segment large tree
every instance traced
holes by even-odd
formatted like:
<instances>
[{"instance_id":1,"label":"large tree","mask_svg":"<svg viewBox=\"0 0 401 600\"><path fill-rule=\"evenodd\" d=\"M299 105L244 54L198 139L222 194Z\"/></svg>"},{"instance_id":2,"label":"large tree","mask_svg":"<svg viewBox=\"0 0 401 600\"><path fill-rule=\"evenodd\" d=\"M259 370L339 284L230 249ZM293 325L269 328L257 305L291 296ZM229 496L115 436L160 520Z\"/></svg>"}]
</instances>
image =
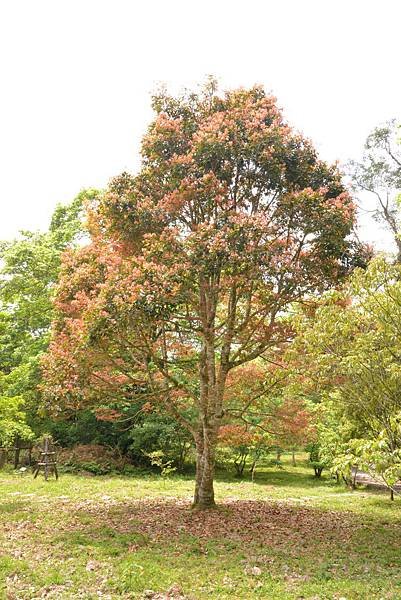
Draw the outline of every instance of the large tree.
<instances>
[{"instance_id":1,"label":"large tree","mask_svg":"<svg viewBox=\"0 0 401 600\"><path fill-rule=\"evenodd\" d=\"M162 92L152 99L156 115L142 143L143 165L137 177L124 174L113 180L105 193L93 203L88 219L93 243L65 257L57 299L58 316L54 324L53 338L45 364L48 400L57 409L75 408L84 404L98 407L103 415L139 394L151 404L161 406L192 433L197 454L194 506L202 508L214 505L214 458L220 425L227 420L227 383L230 372L258 358L267 364L291 335L286 316L291 306L309 295L327 289L346 272L352 262L348 236L353 226L354 206L336 168L319 160L311 143L292 129L284 120L274 98L259 87L218 94L213 81L199 92L174 97ZM273 382L270 369L255 396L259 398Z\"/></svg>"}]
</instances>

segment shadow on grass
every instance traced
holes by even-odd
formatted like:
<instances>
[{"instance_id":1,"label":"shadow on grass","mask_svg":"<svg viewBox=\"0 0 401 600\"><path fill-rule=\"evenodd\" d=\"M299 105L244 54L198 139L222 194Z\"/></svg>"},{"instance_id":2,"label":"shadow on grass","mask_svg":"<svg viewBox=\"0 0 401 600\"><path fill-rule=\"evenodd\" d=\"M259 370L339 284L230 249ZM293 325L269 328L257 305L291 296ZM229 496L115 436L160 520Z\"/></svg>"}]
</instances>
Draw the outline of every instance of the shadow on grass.
<instances>
[{"instance_id":1,"label":"shadow on grass","mask_svg":"<svg viewBox=\"0 0 401 600\"><path fill-rule=\"evenodd\" d=\"M64 532L56 536L52 542L65 544L70 548L76 548L78 552L83 547L95 549L105 556L118 556L134 549L138 549L144 547L148 544L148 536L138 533L133 532L127 533L120 533L115 529L105 526L91 527L84 530Z\"/></svg>"},{"instance_id":2,"label":"shadow on grass","mask_svg":"<svg viewBox=\"0 0 401 600\"><path fill-rule=\"evenodd\" d=\"M291 487L304 488L312 488L332 486L336 486L335 480L327 475L318 478L314 476L312 470L310 473L302 471L294 471L294 469L288 469L284 467L280 469L274 467L266 466L255 474L253 482L255 485L266 486ZM241 479L232 474L226 472L226 471L218 469L216 473L216 481L227 483L238 483L245 482L252 483L251 477L247 472Z\"/></svg>"}]
</instances>

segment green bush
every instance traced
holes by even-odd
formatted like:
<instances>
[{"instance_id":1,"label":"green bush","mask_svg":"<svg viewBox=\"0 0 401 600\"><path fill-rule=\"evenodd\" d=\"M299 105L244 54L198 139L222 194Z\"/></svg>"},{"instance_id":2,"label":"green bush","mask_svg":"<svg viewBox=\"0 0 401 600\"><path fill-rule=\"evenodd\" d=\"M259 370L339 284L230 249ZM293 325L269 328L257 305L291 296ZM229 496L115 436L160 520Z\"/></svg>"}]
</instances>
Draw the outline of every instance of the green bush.
<instances>
[{"instance_id":1,"label":"green bush","mask_svg":"<svg viewBox=\"0 0 401 600\"><path fill-rule=\"evenodd\" d=\"M86 472L92 473L96 475L101 475L113 473L121 473L127 467L127 459L114 450L100 445L90 444L88 445L78 445L72 448L67 449L63 449L59 452L58 459L62 471L71 473Z\"/></svg>"},{"instance_id":2,"label":"green bush","mask_svg":"<svg viewBox=\"0 0 401 600\"><path fill-rule=\"evenodd\" d=\"M130 459L137 465L146 464L150 465L149 455L155 452L161 452L166 461L169 461L177 470L182 471L184 467L192 447L192 439L189 433L185 430L175 421L167 417L155 414L151 414L146 416L142 423L137 425L130 430L130 442L127 453Z\"/></svg>"}]
</instances>

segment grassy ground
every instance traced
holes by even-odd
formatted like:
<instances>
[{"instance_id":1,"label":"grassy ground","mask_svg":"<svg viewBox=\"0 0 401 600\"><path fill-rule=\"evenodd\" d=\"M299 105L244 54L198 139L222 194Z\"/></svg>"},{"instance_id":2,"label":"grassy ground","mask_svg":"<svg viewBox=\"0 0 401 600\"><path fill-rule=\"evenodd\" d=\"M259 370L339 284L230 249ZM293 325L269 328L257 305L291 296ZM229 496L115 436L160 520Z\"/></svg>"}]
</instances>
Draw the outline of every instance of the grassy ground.
<instances>
[{"instance_id":1,"label":"grassy ground","mask_svg":"<svg viewBox=\"0 0 401 600\"><path fill-rule=\"evenodd\" d=\"M202 513L189 511L193 483L190 478L173 477L166 482L157 477L83 477L64 475L57 481L33 480L30 474L20 475L0 473L0 599L143 598L145 589L163 593L170 589L170 597L242 599L401 599L401 501L390 502L386 494L362 490L351 492L325 478L316 480L304 463L295 468L287 462L283 470L268 468L258 474L254 483L222 477L215 483L219 509ZM149 594L149 598L169 597Z\"/></svg>"}]
</instances>

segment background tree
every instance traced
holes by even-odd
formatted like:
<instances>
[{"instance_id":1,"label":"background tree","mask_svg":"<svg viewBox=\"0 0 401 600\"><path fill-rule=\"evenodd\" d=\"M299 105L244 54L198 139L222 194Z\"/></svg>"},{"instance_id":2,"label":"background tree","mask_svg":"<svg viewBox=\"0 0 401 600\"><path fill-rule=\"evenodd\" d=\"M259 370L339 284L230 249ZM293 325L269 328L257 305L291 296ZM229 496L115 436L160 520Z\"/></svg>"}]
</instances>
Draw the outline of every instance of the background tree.
<instances>
[{"instance_id":1,"label":"background tree","mask_svg":"<svg viewBox=\"0 0 401 600\"><path fill-rule=\"evenodd\" d=\"M296 467L295 452L297 449L304 448L314 436L313 418L312 413L301 398L288 398L287 396L276 410L274 416L277 446L290 450L292 454L292 464Z\"/></svg>"},{"instance_id":2,"label":"background tree","mask_svg":"<svg viewBox=\"0 0 401 600\"><path fill-rule=\"evenodd\" d=\"M31 429L26 422L26 416L23 410L23 398L0 395L0 412L1 416L0 423L0 448L6 448L12 446L17 437L27 441L33 439L34 435Z\"/></svg>"},{"instance_id":3,"label":"background tree","mask_svg":"<svg viewBox=\"0 0 401 600\"><path fill-rule=\"evenodd\" d=\"M94 202L90 219L92 244L69 255L64 262L57 299L58 316L54 324L53 339L45 363L47 395L55 407L68 407L99 402L99 389L110 401L117 397L129 403L134 393L160 406L192 433L197 455L194 505L202 508L214 505L214 462L219 429L226 414L226 383L230 372L262 355L267 362L292 335L285 315L295 302L301 302L307 295L327 289L347 271L350 261L350 246L347 238L353 226L354 207L336 168L319 160L310 142L287 126L273 98L258 87L218 94L213 81L198 94L192 92L176 98L162 92L152 99L156 115L142 144L143 167L136 178L125 174L115 179L99 202Z\"/></svg>"},{"instance_id":4,"label":"background tree","mask_svg":"<svg viewBox=\"0 0 401 600\"><path fill-rule=\"evenodd\" d=\"M83 197L91 196L92 192L81 193L70 205L59 205L54 212L48 231L44 233L23 231L18 239L11 241L3 241L0 246L1 269L0 274L0 397L5 411L5 404L9 405L8 414L18 415L16 422L21 423L20 415L24 405L32 420L38 409L38 392L37 387L40 380L39 360L48 345L50 328L53 315L52 295L58 276L62 254L67 246L76 242L82 230L81 223Z\"/></svg>"},{"instance_id":5,"label":"background tree","mask_svg":"<svg viewBox=\"0 0 401 600\"><path fill-rule=\"evenodd\" d=\"M392 120L374 129L365 142L364 153L361 161L350 161L348 167L355 190L368 193L375 198L375 208L367 211L371 213L378 222L384 223L392 235L397 249L397 261L401 263L401 241L400 237L399 204L398 197L401 191L401 149L399 144L400 128L395 120ZM362 199L361 206L365 205Z\"/></svg>"},{"instance_id":6,"label":"background tree","mask_svg":"<svg viewBox=\"0 0 401 600\"><path fill-rule=\"evenodd\" d=\"M298 323L299 336L292 351L298 356L298 371L302 370L303 389L313 389L319 393L321 404L317 427L317 439L321 454L327 465L340 472L349 480L351 465L367 465L369 452L376 457L382 446L383 455L381 461L375 461L383 474L388 468L393 475L398 468L397 458L400 451L400 444L398 418L400 412L401 362L399 350L401 343L399 324L401 317L401 289L399 265L390 265L383 259L374 259L366 271L357 270L341 294L337 292L322 300L321 305L312 317L302 317Z\"/></svg>"},{"instance_id":7,"label":"background tree","mask_svg":"<svg viewBox=\"0 0 401 600\"><path fill-rule=\"evenodd\" d=\"M333 469L342 474L343 478L355 487L356 474L358 469L367 472L377 483L385 485L390 491L391 500L394 500L394 492L399 493L395 488L401 477L401 412L390 417L388 426L380 432L376 438L366 438L351 439L344 447L342 452L335 455Z\"/></svg>"},{"instance_id":8,"label":"background tree","mask_svg":"<svg viewBox=\"0 0 401 600\"><path fill-rule=\"evenodd\" d=\"M270 435L262 431L258 427L233 424L228 424L220 426L219 435L218 463L225 465L228 463L235 466L235 473L237 477L242 478L246 467L249 466L249 472L253 481L254 479L256 467L261 460L268 455L272 445L272 440Z\"/></svg>"}]
</instances>

